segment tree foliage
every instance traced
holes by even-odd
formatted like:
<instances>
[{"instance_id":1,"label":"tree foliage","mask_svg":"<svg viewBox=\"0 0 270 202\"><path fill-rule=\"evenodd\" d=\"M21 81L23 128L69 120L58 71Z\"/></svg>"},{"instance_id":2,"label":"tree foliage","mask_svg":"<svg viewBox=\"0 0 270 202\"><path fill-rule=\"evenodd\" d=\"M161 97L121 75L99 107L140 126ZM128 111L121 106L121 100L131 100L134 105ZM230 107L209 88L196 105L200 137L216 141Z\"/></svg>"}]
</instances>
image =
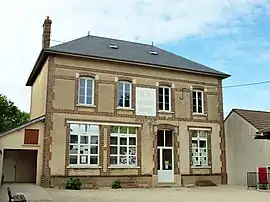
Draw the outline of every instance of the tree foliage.
<instances>
[{"instance_id":1,"label":"tree foliage","mask_svg":"<svg viewBox=\"0 0 270 202\"><path fill-rule=\"evenodd\" d=\"M1 94L0 95L0 133L2 133L16 127L21 125L27 122L29 119L30 118L28 113L21 111L14 105L14 103L7 99L7 97Z\"/></svg>"}]
</instances>

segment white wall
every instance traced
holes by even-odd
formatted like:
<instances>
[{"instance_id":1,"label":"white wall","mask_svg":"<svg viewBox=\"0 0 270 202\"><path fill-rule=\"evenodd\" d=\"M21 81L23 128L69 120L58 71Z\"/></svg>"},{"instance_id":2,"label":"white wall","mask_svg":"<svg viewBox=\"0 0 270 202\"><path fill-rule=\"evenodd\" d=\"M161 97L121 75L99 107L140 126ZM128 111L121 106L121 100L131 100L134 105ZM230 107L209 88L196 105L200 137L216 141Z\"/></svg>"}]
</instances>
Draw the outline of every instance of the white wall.
<instances>
[{"instance_id":1,"label":"white wall","mask_svg":"<svg viewBox=\"0 0 270 202\"><path fill-rule=\"evenodd\" d=\"M270 166L270 141L264 140L260 140L254 139L255 135L258 130L251 125L240 116L234 112L232 113L225 122L226 149L227 161L228 183L234 185L246 185L246 172L256 172L258 166Z\"/></svg>"}]
</instances>

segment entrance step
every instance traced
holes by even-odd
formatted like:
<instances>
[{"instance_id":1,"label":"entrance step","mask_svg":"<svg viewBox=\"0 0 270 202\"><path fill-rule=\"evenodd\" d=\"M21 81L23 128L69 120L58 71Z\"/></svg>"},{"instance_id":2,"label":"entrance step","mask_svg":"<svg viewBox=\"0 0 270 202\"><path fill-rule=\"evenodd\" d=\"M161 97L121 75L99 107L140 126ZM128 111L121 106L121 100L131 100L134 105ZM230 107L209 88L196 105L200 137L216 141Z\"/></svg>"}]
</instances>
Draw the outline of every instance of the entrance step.
<instances>
[{"instance_id":1,"label":"entrance step","mask_svg":"<svg viewBox=\"0 0 270 202\"><path fill-rule=\"evenodd\" d=\"M155 186L158 188L175 188L180 187L182 186L174 183L160 183Z\"/></svg>"}]
</instances>

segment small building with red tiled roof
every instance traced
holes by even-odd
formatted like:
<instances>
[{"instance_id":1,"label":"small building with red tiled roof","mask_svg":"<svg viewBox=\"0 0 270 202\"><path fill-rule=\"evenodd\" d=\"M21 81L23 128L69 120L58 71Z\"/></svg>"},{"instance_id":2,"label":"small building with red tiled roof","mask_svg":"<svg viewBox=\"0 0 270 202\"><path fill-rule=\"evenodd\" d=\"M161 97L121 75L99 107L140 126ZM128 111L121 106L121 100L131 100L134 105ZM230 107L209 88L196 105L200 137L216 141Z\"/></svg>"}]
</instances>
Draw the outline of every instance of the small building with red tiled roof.
<instances>
[{"instance_id":1,"label":"small building with red tiled roof","mask_svg":"<svg viewBox=\"0 0 270 202\"><path fill-rule=\"evenodd\" d=\"M267 139L267 134L270 130L270 111L262 111L239 109L233 109L226 118L224 126L225 126L226 150L227 167L228 177L228 184L239 185L247 185L247 172L258 172L257 171L259 167L269 167L269 173L270 171L270 157L269 153L270 149L270 143ZM254 178L256 178L256 173L255 173Z\"/></svg>"}]
</instances>

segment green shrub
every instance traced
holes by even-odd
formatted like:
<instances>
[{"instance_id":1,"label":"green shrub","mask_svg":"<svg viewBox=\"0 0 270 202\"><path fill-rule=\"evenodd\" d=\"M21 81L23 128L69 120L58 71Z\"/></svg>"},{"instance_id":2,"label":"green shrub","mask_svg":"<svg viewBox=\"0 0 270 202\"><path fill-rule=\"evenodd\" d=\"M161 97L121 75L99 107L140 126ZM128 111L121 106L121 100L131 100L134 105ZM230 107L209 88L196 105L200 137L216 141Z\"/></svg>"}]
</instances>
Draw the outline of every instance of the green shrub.
<instances>
[{"instance_id":1,"label":"green shrub","mask_svg":"<svg viewBox=\"0 0 270 202\"><path fill-rule=\"evenodd\" d=\"M66 189L80 190L82 185L81 181L80 179L76 179L70 178L69 180L68 178L66 185Z\"/></svg>"},{"instance_id":2,"label":"green shrub","mask_svg":"<svg viewBox=\"0 0 270 202\"><path fill-rule=\"evenodd\" d=\"M114 181L112 184L112 188L114 189L118 189L121 188L121 184L119 180L116 180L118 181Z\"/></svg>"}]
</instances>

